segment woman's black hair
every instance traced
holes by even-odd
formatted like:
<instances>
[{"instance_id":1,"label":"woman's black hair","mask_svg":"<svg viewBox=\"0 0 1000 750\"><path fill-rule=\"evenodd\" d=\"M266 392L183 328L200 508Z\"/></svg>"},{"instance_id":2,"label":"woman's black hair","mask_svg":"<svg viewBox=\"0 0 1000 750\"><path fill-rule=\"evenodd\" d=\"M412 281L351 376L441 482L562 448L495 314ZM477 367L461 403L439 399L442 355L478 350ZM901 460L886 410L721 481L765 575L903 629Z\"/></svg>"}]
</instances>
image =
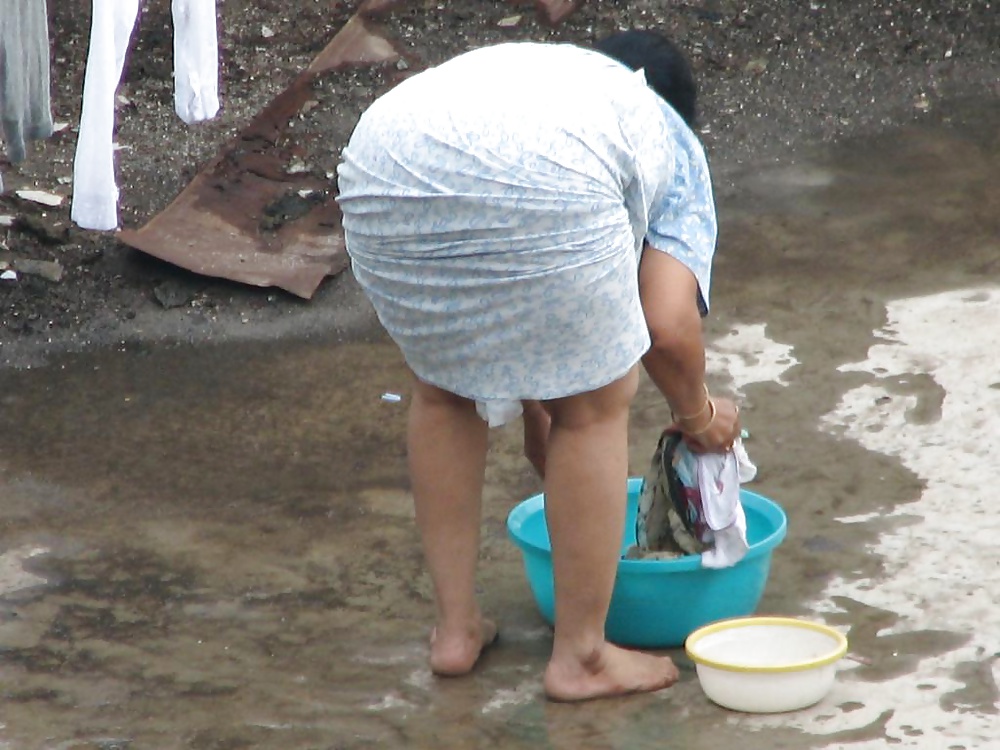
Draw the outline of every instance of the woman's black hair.
<instances>
[{"instance_id":1,"label":"woman's black hair","mask_svg":"<svg viewBox=\"0 0 1000 750\"><path fill-rule=\"evenodd\" d=\"M614 33L598 41L595 45L595 49L619 61L633 70L643 69L648 85L676 111L690 127L694 128L696 121L696 105L697 91L692 71L686 57L674 43L657 32L645 30L629 30Z\"/></svg>"}]
</instances>

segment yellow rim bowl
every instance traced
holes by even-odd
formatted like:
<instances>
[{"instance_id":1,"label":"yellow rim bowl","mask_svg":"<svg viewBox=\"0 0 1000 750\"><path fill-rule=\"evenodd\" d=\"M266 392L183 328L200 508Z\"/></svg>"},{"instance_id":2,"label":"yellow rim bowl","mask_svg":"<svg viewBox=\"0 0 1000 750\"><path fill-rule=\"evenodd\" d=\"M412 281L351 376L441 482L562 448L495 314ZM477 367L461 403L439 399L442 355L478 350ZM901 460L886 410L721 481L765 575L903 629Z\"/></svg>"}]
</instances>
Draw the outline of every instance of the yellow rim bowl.
<instances>
[{"instance_id":1,"label":"yellow rim bowl","mask_svg":"<svg viewBox=\"0 0 1000 750\"><path fill-rule=\"evenodd\" d=\"M685 652L693 662L720 670L735 672L772 674L804 671L830 665L840 660L847 652L848 642L845 636L838 631L823 624L786 617L760 617L743 617L720 621L702 627L690 634L685 643ZM832 648L828 653L806 660L777 665L745 665L722 662L700 655L698 651L699 642L710 636L721 632L762 626L797 628L811 630L829 636L832 642Z\"/></svg>"}]
</instances>

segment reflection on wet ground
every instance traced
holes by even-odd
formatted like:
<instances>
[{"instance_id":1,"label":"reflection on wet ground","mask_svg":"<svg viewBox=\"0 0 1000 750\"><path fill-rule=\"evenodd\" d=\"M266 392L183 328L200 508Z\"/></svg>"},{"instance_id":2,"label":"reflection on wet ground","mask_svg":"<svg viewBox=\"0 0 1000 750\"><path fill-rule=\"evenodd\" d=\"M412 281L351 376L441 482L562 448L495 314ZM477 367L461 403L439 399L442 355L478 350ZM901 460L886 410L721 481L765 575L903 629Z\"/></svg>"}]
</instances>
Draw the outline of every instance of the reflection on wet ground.
<instances>
[{"instance_id":1,"label":"reflection on wet ground","mask_svg":"<svg viewBox=\"0 0 1000 750\"><path fill-rule=\"evenodd\" d=\"M822 705L794 716L762 718L733 715L707 704L684 657L682 683L661 694L580 707L549 705L539 695L550 634L534 607L503 521L512 504L537 490L513 428L496 431L487 481L482 581L484 607L499 618L504 638L470 679L437 680L426 670L424 646L432 612L408 497L403 437L406 406L380 397L409 390L405 369L388 342L336 345L317 340L198 347L145 344L53 360L41 369L0 371L0 723L0 748L328 748L397 747L609 748L830 747L984 747L997 706L997 661L979 633L982 612L949 604L950 620L929 604L943 585L928 561L962 554L962 540L937 543L929 525L939 473L912 457L931 446L940 473L967 448L955 436L955 387L927 351L896 365L863 366L878 343L909 344L905 319L892 302L977 287L980 313L995 308L1000 277L1000 196L993 186L1000 162L1000 108L957 104L950 121L893 133L875 142L843 144L810 160L735 174L739 194L724 198L722 240L715 289L713 376L717 389L739 392L760 477L753 488L780 501L790 513L790 535L777 552L761 611L815 617L845 629L865 663L845 663L835 692ZM632 466L641 472L668 411L645 383L633 420ZM962 572L992 601L995 558L967 562ZM905 455L874 439L880 415L908 441ZM952 330L996 341L998 334L958 317ZM977 514L978 533L995 540L997 520ZM996 361L964 364L985 379ZM1000 397L996 387L974 394L986 405ZM969 509L985 499L962 487Z\"/></svg>"}]
</instances>

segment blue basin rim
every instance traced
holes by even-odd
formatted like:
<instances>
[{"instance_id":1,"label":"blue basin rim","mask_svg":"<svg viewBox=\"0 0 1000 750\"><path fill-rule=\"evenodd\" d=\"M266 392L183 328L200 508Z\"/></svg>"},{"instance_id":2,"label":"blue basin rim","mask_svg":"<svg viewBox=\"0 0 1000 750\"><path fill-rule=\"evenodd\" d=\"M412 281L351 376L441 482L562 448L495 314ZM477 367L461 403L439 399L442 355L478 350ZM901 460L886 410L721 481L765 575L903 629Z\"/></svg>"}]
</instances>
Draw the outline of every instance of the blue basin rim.
<instances>
[{"instance_id":1,"label":"blue basin rim","mask_svg":"<svg viewBox=\"0 0 1000 750\"><path fill-rule=\"evenodd\" d=\"M743 559L749 560L771 552L787 535L787 518L780 506L770 499L745 489L741 489L741 501L745 509L750 509L768 518L774 530L764 538L752 544ZM544 494L537 494L526 499L512 509L507 518L508 534L513 543L522 549L550 556L552 551L548 545L541 545L525 539L521 531L525 523L538 513L544 512ZM700 555L687 555L678 558L663 560L635 560L621 559L618 564L621 571L627 570L630 574L661 574L667 571L688 571L702 568ZM641 489L642 477L633 477L628 480L628 494L637 494Z\"/></svg>"}]
</instances>

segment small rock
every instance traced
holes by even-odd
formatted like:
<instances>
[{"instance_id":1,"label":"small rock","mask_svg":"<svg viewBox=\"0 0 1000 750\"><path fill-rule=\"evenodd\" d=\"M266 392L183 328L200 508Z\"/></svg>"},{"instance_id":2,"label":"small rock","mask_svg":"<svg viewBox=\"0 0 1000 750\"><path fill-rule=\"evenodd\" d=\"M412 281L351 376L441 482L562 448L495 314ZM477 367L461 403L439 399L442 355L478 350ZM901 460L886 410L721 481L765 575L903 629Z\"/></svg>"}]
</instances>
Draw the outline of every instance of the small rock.
<instances>
[{"instance_id":1,"label":"small rock","mask_svg":"<svg viewBox=\"0 0 1000 750\"><path fill-rule=\"evenodd\" d=\"M762 58L758 58L748 62L744 69L747 74L754 75L761 75L767 69L767 60Z\"/></svg>"},{"instance_id":2,"label":"small rock","mask_svg":"<svg viewBox=\"0 0 1000 750\"><path fill-rule=\"evenodd\" d=\"M166 309L181 307L187 305L193 297L193 293L178 283L173 281L165 281L156 286L153 291L153 295L160 305Z\"/></svg>"},{"instance_id":3,"label":"small rock","mask_svg":"<svg viewBox=\"0 0 1000 750\"><path fill-rule=\"evenodd\" d=\"M275 35L274 31L270 26L264 25L261 29L261 33L262 37L266 39L271 38Z\"/></svg>"},{"instance_id":4,"label":"small rock","mask_svg":"<svg viewBox=\"0 0 1000 750\"><path fill-rule=\"evenodd\" d=\"M11 227L15 223L16 217L12 215L0 215L0 227Z\"/></svg>"},{"instance_id":5,"label":"small rock","mask_svg":"<svg viewBox=\"0 0 1000 750\"><path fill-rule=\"evenodd\" d=\"M58 206L62 204L64 197L50 192L38 190L18 190L14 193L21 199L52 207Z\"/></svg>"},{"instance_id":6,"label":"small rock","mask_svg":"<svg viewBox=\"0 0 1000 750\"><path fill-rule=\"evenodd\" d=\"M9 281L16 281L18 277L16 272L9 270L5 270L0 273L0 280Z\"/></svg>"},{"instance_id":7,"label":"small rock","mask_svg":"<svg viewBox=\"0 0 1000 750\"><path fill-rule=\"evenodd\" d=\"M10 262L11 268L22 274L38 276L52 282L58 282L62 279L63 273L63 268L58 262L26 259L17 259Z\"/></svg>"},{"instance_id":8,"label":"small rock","mask_svg":"<svg viewBox=\"0 0 1000 750\"><path fill-rule=\"evenodd\" d=\"M504 18L497 22L497 26L504 28L509 28L517 26L522 19L522 15L513 15Z\"/></svg>"}]
</instances>

